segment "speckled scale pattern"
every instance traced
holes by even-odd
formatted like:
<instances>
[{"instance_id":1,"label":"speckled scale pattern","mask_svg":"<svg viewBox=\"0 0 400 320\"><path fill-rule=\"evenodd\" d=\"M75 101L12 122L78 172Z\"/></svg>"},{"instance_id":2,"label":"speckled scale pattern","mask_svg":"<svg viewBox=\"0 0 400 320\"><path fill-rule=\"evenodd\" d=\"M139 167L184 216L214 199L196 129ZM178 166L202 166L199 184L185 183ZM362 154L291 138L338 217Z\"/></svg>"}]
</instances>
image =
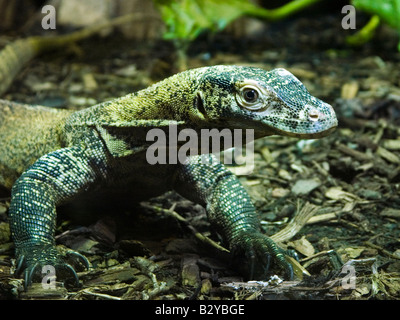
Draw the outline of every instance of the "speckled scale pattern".
<instances>
[{"instance_id":1,"label":"speckled scale pattern","mask_svg":"<svg viewBox=\"0 0 400 320\"><path fill-rule=\"evenodd\" d=\"M265 121L271 121L272 126L276 126L280 130L293 132L295 134L303 134L307 132L311 133L318 132L325 127L336 126L337 122L333 112L332 107L319 99L311 96L302 83L290 73L283 69L276 69L270 72L272 76L268 83L276 93L276 97L285 103L286 108L276 108L266 117ZM321 115L318 121L312 121L309 115L312 108Z\"/></svg>"},{"instance_id":2,"label":"speckled scale pattern","mask_svg":"<svg viewBox=\"0 0 400 320\"><path fill-rule=\"evenodd\" d=\"M178 181L176 188L181 194L195 202L206 205L209 220L213 223L215 228L225 235L230 244L238 232L256 231L260 228L255 209L248 194L234 174L223 166L213 155L208 154L189 158L186 163L179 172ZM184 187L188 183L192 188Z\"/></svg>"},{"instance_id":3,"label":"speckled scale pattern","mask_svg":"<svg viewBox=\"0 0 400 320\"><path fill-rule=\"evenodd\" d=\"M105 175L99 173L100 163L105 161L103 145L98 139L93 139L91 143L83 147L78 145L67 148L63 148L40 157L29 169L22 174L12 188L12 199L10 207L10 226L17 249L21 247L33 245L40 243L54 244L54 238L56 210L56 206L69 200L79 193L94 187L96 181L100 181ZM91 159L95 159L95 165Z\"/></svg>"},{"instance_id":4,"label":"speckled scale pattern","mask_svg":"<svg viewBox=\"0 0 400 320\"><path fill-rule=\"evenodd\" d=\"M189 158L186 163L174 165L150 165L146 160L146 132L153 128L166 129L172 122L182 128L192 128L198 131L203 128L253 128L257 137L278 134L311 138L321 137L332 131L337 124L335 113L329 105L311 96L300 82L286 70L278 69L268 72L256 68L233 66L214 66L190 70L175 75L138 92L73 113L41 107L23 106L0 100L0 138L6 143L0 144L0 183L9 189L13 184L10 211L10 225L19 261L25 261L26 275L32 273L36 267L52 261L58 266L63 265L62 258L56 254L54 236L57 206L90 191L113 190L114 194L131 192L133 200L141 195L152 196L173 189L190 199L205 206L212 225L218 229L232 251L240 253L239 265L242 258L251 261L243 272L251 277L263 278L271 257L290 277L292 268L283 257L282 251L266 236L260 232L256 211L248 195L236 177L220 163L202 161L206 155ZM259 92L256 110L246 108L242 103L241 88L247 85L255 86ZM255 264L259 266L260 272L253 273Z\"/></svg>"}]
</instances>

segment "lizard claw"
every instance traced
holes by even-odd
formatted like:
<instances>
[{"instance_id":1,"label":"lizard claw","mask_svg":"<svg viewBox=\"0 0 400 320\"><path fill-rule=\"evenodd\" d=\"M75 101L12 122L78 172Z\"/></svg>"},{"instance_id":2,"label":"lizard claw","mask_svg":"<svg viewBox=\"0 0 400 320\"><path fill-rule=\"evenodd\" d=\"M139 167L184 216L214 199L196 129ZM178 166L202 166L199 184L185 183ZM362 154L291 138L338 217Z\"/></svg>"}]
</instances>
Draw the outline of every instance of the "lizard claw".
<instances>
[{"instance_id":1,"label":"lizard claw","mask_svg":"<svg viewBox=\"0 0 400 320\"><path fill-rule=\"evenodd\" d=\"M18 257L15 275L20 276L23 272L25 283L25 290L31 285L33 281L41 281L47 273L43 273L43 267L52 267L54 274L50 274L66 280L73 278L75 286L79 286L79 279L75 270L70 264L66 262L64 258L58 251L55 246L48 244L34 244L36 245L27 246L17 249L17 253ZM90 265L87 259L82 255L73 251L68 251L65 256L66 259L70 258L75 262L74 265L83 265L88 269Z\"/></svg>"},{"instance_id":2,"label":"lizard claw","mask_svg":"<svg viewBox=\"0 0 400 320\"><path fill-rule=\"evenodd\" d=\"M81 254L75 251L73 251L71 250L66 253L67 256L72 258L79 263L81 263L88 269L90 268L90 264L87 258Z\"/></svg>"},{"instance_id":3,"label":"lizard claw","mask_svg":"<svg viewBox=\"0 0 400 320\"><path fill-rule=\"evenodd\" d=\"M31 280L33 276L33 275L38 267L39 267L39 263L37 262L29 269L30 268L26 268L24 272L24 276L25 284L24 282L25 290L26 290L28 286L32 285L31 284Z\"/></svg>"},{"instance_id":4,"label":"lizard claw","mask_svg":"<svg viewBox=\"0 0 400 320\"><path fill-rule=\"evenodd\" d=\"M233 260L235 264L249 280L262 280L266 278L270 267L271 261L277 266L284 271L287 279L292 280L294 274L292 265L285 259L286 252L275 244L273 240L261 233L257 232L244 232L234 238L231 245L233 254Z\"/></svg>"}]
</instances>

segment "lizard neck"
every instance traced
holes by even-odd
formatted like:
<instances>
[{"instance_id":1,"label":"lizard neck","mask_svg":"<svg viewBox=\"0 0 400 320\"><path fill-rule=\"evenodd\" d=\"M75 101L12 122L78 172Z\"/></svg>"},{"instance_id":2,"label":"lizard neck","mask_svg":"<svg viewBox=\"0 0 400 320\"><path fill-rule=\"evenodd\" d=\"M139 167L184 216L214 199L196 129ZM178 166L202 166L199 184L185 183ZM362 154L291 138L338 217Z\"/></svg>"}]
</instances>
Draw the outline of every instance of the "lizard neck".
<instances>
[{"instance_id":1,"label":"lizard neck","mask_svg":"<svg viewBox=\"0 0 400 320\"><path fill-rule=\"evenodd\" d=\"M99 105L92 108L102 110L96 110L96 114L99 115L99 120L109 123L124 123L135 120L154 120L152 119L183 121L189 124L200 123L204 120L204 116L196 107L197 92L199 81L205 69L201 68L195 69L180 73L155 84L148 88Z\"/></svg>"}]
</instances>

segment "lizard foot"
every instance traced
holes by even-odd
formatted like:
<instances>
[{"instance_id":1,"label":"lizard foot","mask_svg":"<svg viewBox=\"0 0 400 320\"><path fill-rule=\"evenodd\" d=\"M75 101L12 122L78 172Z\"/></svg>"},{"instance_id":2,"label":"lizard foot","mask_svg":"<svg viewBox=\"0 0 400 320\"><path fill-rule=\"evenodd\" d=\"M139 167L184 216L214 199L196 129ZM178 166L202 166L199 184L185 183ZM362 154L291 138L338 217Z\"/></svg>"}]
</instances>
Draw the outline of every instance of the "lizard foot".
<instances>
[{"instance_id":1,"label":"lizard foot","mask_svg":"<svg viewBox=\"0 0 400 320\"><path fill-rule=\"evenodd\" d=\"M269 270L271 260L277 266L285 272L286 276L289 280L293 280L293 266L285 259L286 252L282 249L271 239L265 235L259 232L244 232L234 238L232 244L233 262L237 267L244 274L248 280L264 280L266 277Z\"/></svg>"},{"instance_id":2,"label":"lizard foot","mask_svg":"<svg viewBox=\"0 0 400 320\"><path fill-rule=\"evenodd\" d=\"M67 281L72 278L75 286L79 286L79 280L75 269L67 261L71 262L74 265L84 265L88 270L90 265L86 257L72 250L67 252L64 256L60 254L55 246L50 244L34 244L36 245L25 246L22 248L17 249L17 265L15 273L17 276L24 275L25 285L25 289L31 285L33 281L42 281L45 275L53 275L56 276ZM49 269L49 267L55 268L53 269ZM55 273L51 274L51 270ZM47 272L49 270L49 274Z\"/></svg>"}]
</instances>

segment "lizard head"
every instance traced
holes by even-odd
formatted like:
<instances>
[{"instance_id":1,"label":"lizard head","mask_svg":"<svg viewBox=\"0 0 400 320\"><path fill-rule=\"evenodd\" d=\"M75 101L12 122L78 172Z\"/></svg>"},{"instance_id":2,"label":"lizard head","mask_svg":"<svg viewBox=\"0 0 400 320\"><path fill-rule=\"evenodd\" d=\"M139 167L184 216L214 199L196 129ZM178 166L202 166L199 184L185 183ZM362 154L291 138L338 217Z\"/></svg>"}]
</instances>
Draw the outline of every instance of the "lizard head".
<instances>
[{"instance_id":1,"label":"lizard head","mask_svg":"<svg viewBox=\"0 0 400 320\"><path fill-rule=\"evenodd\" d=\"M256 137L276 134L304 138L319 138L327 135L337 127L338 122L333 108L328 104L310 94L305 87L293 74L282 68L273 70L268 72L259 68L230 66L217 66L207 68L200 82L196 103L201 110L202 115L210 122L218 123L218 127L224 126L230 128L254 128Z\"/></svg>"}]
</instances>

